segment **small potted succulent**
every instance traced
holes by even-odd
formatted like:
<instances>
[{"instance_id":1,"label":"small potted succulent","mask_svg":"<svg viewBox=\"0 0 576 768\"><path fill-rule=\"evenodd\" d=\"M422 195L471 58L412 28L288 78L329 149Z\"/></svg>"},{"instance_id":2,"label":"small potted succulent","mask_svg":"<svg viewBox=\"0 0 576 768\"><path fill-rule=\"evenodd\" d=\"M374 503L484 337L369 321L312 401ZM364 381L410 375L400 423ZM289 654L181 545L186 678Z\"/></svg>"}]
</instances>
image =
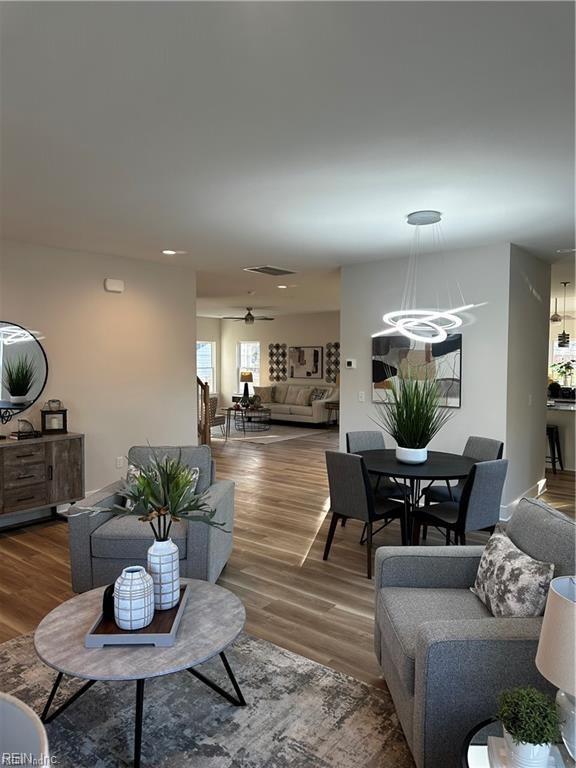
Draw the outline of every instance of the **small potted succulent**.
<instances>
[{"instance_id":1,"label":"small potted succulent","mask_svg":"<svg viewBox=\"0 0 576 768\"><path fill-rule=\"evenodd\" d=\"M376 404L377 416L373 420L387 432L397 443L396 458L403 463L416 464L424 463L427 459L427 447L432 439L451 417L451 413L446 408L441 406L436 381L432 378L419 379L410 375L400 375L396 384L392 383L389 400Z\"/></svg>"},{"instance_id":2,"label":"small potted succulent","mask_svg":"<svg viewBox=\"0 0 576 768\"><path fill-rule=\"evenodd\" d=\"M524 687L505 691L500 695L498 717L504 727L504 737L512 768L547 768L551 745L560 740L560 720L554 701L545 694L532 687Z\"/></svg>"},{"instance_id":3,"label":"small potted succulent","mask_svg":"<svg viewBox=\"0 0 576 768\"><path fill-rule=\"evenodd\" d=\"M11 403L16 404L22 404L27 402L29 398L29 393L33 386L36 379L36 368L31 358L27 355L23 355L13 360L6 360L4 364L4 385L8 391Z\"/></svg>"}]
</instances>

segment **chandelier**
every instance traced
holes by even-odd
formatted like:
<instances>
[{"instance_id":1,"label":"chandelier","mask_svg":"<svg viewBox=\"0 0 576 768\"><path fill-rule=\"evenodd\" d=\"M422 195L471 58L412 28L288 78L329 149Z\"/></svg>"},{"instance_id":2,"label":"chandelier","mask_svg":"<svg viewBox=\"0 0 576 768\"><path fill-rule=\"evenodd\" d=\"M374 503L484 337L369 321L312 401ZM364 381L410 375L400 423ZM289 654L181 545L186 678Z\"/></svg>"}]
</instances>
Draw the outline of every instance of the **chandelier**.
<instances>
[{"instance_id":1,"label":"chandelier","mask_svg":"<svg viewBox=\"0 0 576 768\"><path fill-rule=\"evenodd\" d=\"M570 334L566 332L565 328L566 314L566 290L568 285L570 284L569 281L561 282L564 288L563 309L563 328L562 332L558 336L558 348L566 348L570 346Z\"/></svg>"},{"instance_id":2,"label":"chandelier","mask_svg":"<svg viewBox=\"0 0 576 768\"><path fill-rule=\"evenodd\" d=\"M466 304L460 291L462 302L459 306L443 309L439 308L433 309L416 308L416 285L417 259L421 249L421 226L432 226L433 243L440 246L442 238L440 226L441 212L433 210L422 210L408 214L407 223L415 227L409 258L405 286L400 309L388 312L382 318L387 327L373 334L372 338L395 334L400 334L415 341L427 343L437 343L445 341L449 333L463 324L462 314L478 305Z\"/></svg>"}]
</instances>

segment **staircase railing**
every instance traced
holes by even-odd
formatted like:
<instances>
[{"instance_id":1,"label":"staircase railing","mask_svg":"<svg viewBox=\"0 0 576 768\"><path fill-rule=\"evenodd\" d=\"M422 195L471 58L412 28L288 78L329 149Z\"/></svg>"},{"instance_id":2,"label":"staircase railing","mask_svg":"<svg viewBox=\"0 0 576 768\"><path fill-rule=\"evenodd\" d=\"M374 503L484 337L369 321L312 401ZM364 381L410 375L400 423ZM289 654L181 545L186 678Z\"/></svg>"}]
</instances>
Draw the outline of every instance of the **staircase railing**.
<instances>
[{"instance_id":1,"label":"staircase railing","mask_svg":"<svg viewBox=\"0 0 576 768\"><path fill-rule=\"evenodd\" d=\"M210 398L209 385L197 377L197 390L198 412L198 439L200 444L210 445L211 440L210 415Z\"/></svg>"}]
</instances>

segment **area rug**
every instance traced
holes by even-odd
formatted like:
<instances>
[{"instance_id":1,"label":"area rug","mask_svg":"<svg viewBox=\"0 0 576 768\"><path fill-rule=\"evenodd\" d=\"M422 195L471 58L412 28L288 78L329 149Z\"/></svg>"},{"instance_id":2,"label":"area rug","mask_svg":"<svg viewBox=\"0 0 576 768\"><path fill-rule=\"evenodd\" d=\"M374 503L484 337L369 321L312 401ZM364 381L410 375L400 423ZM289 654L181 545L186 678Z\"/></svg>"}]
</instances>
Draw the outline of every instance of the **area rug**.
<instances>
[{"instance_id":1,"label":"area rug","mask_svg":"<svg viewBox=\"0 0 576 768\"><path fill-rule=\"evenodd\" d=\"M142 754L142 768L400 768L413 767L389 694L264 641L244 635L226 652L248 704L243 708L232 706L185 671L146 682ZM47 727L51 754L58 768L115 768L132 765L135 683L98 683ZM13 694L41 712L56 674L37 659L29 634L0 645L0 690ZM227 680L217 659L202 665L202 671L225 687ZM78 680L69 680L62 694L67 696L79 687Z\"/></svg>"},{"instance_id":2,"label":"area rug","mask_svg":"<svg viewBox=\"0 0 576 768\"><path fill-rule=\"evenodd\" d=\"M252 433L247 432L245 437L241 431L232 431L228 441L236 443L240 442L258 445L264 445L276 443L299 438L308 438L314 435L316 428L297 428L290 426L279 425L273 424L268 432ZM226 441L217 435L213 435L211 439L221 444Z\"/></svg>"}]
</instances>

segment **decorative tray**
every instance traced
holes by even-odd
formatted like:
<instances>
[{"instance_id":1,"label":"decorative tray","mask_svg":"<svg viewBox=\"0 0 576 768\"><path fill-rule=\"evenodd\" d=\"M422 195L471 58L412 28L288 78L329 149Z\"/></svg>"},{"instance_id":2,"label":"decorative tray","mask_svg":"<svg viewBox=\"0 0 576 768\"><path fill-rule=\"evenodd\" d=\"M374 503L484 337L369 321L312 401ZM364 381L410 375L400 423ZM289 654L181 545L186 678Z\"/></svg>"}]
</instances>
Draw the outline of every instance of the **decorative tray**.
<instances>
[{"instance_id":1,"label":"decorative tray","mask_svg":"<svg viewBox=\"0 0 576 768\"><path fill-rule=\"evenodd\" d=\"M139 630L122 630L116 624L113 617L107 618L102 612L85 637L85 648L102 648L106 646L144 645L160 647L169 647L174 644L179 626L189 594L190 585L180 587L180 599L178 604L169 610L155 611L151 624Z\"/></svg>"}]
</instances>

